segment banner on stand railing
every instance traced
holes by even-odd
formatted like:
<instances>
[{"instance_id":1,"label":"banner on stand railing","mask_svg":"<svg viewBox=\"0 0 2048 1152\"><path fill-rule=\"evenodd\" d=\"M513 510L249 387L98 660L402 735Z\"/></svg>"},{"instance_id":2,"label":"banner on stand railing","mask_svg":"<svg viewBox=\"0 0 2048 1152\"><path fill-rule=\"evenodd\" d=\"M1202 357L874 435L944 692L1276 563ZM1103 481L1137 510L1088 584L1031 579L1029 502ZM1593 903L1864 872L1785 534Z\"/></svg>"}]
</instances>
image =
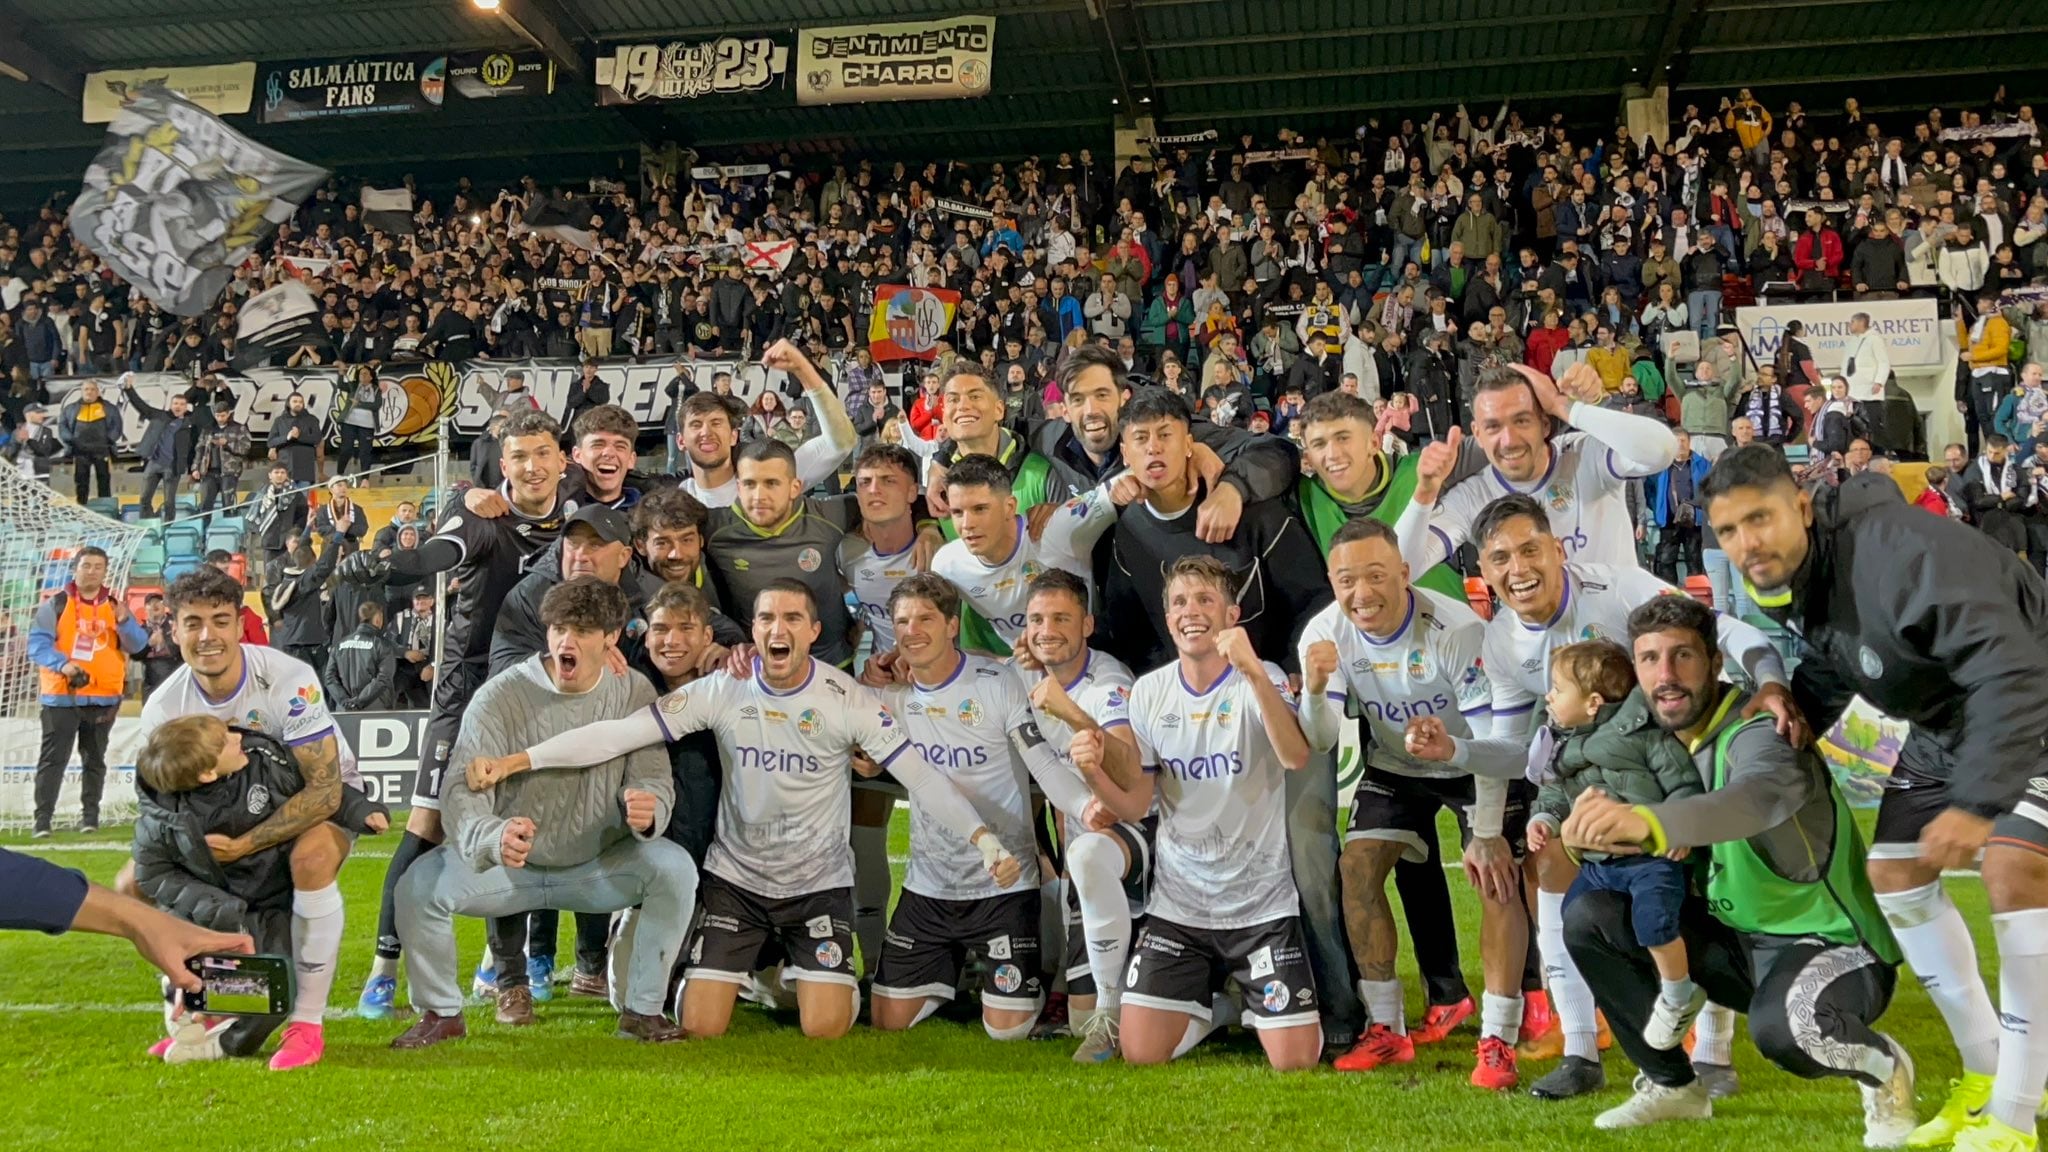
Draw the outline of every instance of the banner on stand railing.
<instances>
[{"instance_id":1,"label":"banner on stand railing","mask_svg":"<svg viewBox=\"0 0 2048 1152\"><path fill-rule=\"evenodd\" d=\"M995 17L965 16L935 21L799 30L797 104L808 105L862 102L971 98L987 95L991 84Z\"/></svg>"},{"instance_id":2,"label":"banner on stand railing","mask_svg":"<svg viewBox=\"0 0 2048 1152\"><path fill-rule=\"evenodd\" d=\"M433 445L439 420L446 415L454 441L466 442L478 436L498 408L509 378L517 374L544 410L560 419L565 415L571 386L581 377L581 365L575 360L456 361L386 365L379 378L385 385L375 444L383 448ZM337 373L330 369L259 369L223 376L238 399L235 418L248 426L259 446L295 392L305 396L308 410L324 420L332 410ZM611 401L631 412L645 431L662 429L672 402L666 389L676 374L675 362L616 362L599 364L598 374L608 385ZM720 371L733 374L732 395L749 404L770 386L792 397L797 390L784 373L753 362L702 359L686 366L697 388L709 390ZM47 381L51 406L59 412L86 379L100 380L107 396L121 404L128 436L121 447L133 456L147 422L105 377L63 377ZM173 373L140 373L133 377L137 393L153 407L164 408L171 394L191 388L190 379ZM330 429L329 444L338 444L338 433Z\"/></svg>"}]
</instances>

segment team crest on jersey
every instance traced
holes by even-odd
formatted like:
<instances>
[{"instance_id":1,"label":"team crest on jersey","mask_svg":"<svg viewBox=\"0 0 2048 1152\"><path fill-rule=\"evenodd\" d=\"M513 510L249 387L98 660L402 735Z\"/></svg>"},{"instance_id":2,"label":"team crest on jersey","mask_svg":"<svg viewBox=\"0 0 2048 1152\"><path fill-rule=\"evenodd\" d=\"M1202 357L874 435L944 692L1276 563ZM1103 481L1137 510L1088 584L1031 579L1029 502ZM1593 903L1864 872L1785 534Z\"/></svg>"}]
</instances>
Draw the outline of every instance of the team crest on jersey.
<instances>
[{"instance_id":1,"label":"team crest on jersey","mask_svg":"<svg viewBox=\"0 0 2048 1152\"><path fill-rule=\"evenodd\" d=\"M1218 702L1214 715L1217 725L1226 727L1231 723L1233 712L1233 704L1230 699L1226 698Z\"/></svg>"},{"instance_id":2,"label":"team crest on jersey","mask_svg":"<svg viewBox=\"0 0 2048 1152\"><path fill-rule=\"evenodd\" d=\"M687 689L678 689L660 698L659 707L663 713L673 716L679 715L684 711L688 697ZM750 706L742 710L743 714L751 713L754 709Z\"/></svg>"},{"instance_id":3,"label":"team crest on jersey","mask_svg":"<svg viewBox=\"0 0 2048 1152\"><path fill-rule=\"evenodd\" d=\"M1420 680L1426 678L1427 666L1423 650L1418 647L1410 650L1407 657L1406 664L1407 675L1412 679Z\"/></svg>"},{"instance_id":4,"label":"team crest on jersey","mask_svg":"<svg viewBox=\"0 0 2048 1152\"><path fill-rule=\"evenodd\" d=\"M1858 666L1867 679L1875 680L1882 678L1884 671L1884 665L1882 659L1867 645L1860 648L1858 656Z\"/></svg>"},{"instance_id":5,"label":"team crest on jersey","mask_svg":"<svg viewBox=\"0 0 2048 1152\"><path fill-rule=\"evenodd\" d=\"M1563 511L1571 507L1573 500L1573 493L1568 486L1554 483L1547 489L1546 496L1550 508L1555 511Z\"/></svg>"},{"instance_id":6,"label":"team crest on jersey","mask_svg":"<svg viewBox=\"0 0 2048 1152\"><path fill-rule=\"evenodd\" d=\"M262 718L257 710L250 708L244 719L244 726L257 731L263 730Z\"/></svg>"},{"instance_id":7,"label":"team crest on jersey","mask_svg":"<svg viewBox=\"0 0 2048 1152\"><path fill-rule=\"evenodd\" d=\"M301 687L296 691L288 707L288 715L294 719L304 715L313 707L318 706L321 702L321 695L318 687L310 684Z\"/></svg>"},{"instance_id":8,"label":"team crest on jersey","mask_svg":"<svg viewBox=\"0 0 2048 1152\"><path fill-rule=\"evenodd\" d=\"M812 547L807 547L798 552L797 563L799 568L806 572L814 572L818 570L822 562L821 552L817 549Z\"/></svg>"},{"instance_id":9,"label":"team crest on jersey","mask_svg":"<svg viewBox=\"0 0 2048 1152\"><path fill-rule=\"evenodd\" d=\"M966 726L975 727L980 724L983 714L983 709L977 700L970 698L959 703L957 711L959 721Z\"/></svg>"},{"instance_id":10,"label":"team crest on jersey","mask_svg":"<svg viewBox=\"0 0 2048 1152\"><path fill-rule=\"evenodd\" d=\"M1036 578L1045 571L1044 567L1035 561L1027 560L1022 566L1021 570L1023 581L1028 582Z\"/></svg>"},{"instance_id":11,"label":"team crest on jersey","mask_svg":"<svg viewBox=\"0 0 2048 1152\"><path fill-rule=\"evenodd\" d=\"M801 734L806 737L812 737L817 734L821 726L820 718L815 709L805 709L797 718L797 726Z\"/></svg>"},{"instance_id":12,"label":"team crest on jersey","mask_svg":"<svg viewBox=\"0 0 2048 1152\"><path fill-rule=\"evenodd\" d=\"M1267 982L1262 991L1262 1005L1267 1012L1272 1013L1285 1012L1292 1000L1290 989L1282 981L1274 980Z\"/></svg>"},{"instance_id":13,"label":"team crest on jersey","mask_svg":"<svg viewBox=\"0 0 2048 1152\"><path fill-rule=\"evenodd\" d=\"M827 939L816 946L814 954L816 959L820 966L826 969L836 969L841 965L843 958L843 953L838 943Z\"/></svg>"},{"instance_id":14,"label":"team crest on jersey","mask_svg":"<svg viewBox=\"0 0 2048 1152\"><path fill-rule=\"evenodd\" d=\"M1016 992L1023 982L1020 969L1015 964L1005 963L997 966L992 975L992 981L999 992L1007 994Z\"/></svg>"},{"instance_id":15,"label":"team crest on jersey","mask_svg":"<svg viewBox=\"0 0 2048 1152\"><path fill-rule=\"evenodd\" d=\"M1580 631L1580 641L1587 641L1599 639L1613 639L1605 630L1595 624L1587 624Z\"/></svg>"},{"instance_id":16,"label":"team crest on jersey","mask_svg":"<svg viewBox=\"0 0 2048 1152\"><path fill-rule=\"evenodd\" d=\"M268 810L270 801L270 793L266 786L261 784L255 784L250 789L247 800L247 810L250 815L262 815Z\"/></svg>"}]
</instances>

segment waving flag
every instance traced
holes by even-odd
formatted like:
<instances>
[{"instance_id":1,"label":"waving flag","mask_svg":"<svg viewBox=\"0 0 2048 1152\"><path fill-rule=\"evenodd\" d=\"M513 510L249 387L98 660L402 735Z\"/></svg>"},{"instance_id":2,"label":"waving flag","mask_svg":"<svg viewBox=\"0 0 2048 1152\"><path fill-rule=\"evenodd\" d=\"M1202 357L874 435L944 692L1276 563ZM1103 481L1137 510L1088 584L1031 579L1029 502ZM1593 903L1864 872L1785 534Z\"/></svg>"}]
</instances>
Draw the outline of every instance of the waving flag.
<instances>
[{"instance_id":1,"label":"waving flag","mask_svg":"<svg viewBox=\"0 0 2048 1152\"><path fill-rule=\"evenodd\" d=\"M249 258L329 173L251 141L196 104L153 83L132 94L110 121L105 144L88 168L69 216L73 234L120 276L165 310L181 316L203 315L233 278L235 268Z\"/></svg>"},{"instance_id":2,"label":"waving flag","mask_svg":"<svg viewBox=\"0 0 2048 1152\"><path fill-rule=\"evenodd\" d=\"M871 354L876 361L915 359L929 361L936 357L938 342L950 338L960 299L960 293L949 289L917 288L901 285L881 285L876 288L875 305L870 321L869 344Z\"/></svg>"},{"instance_id":3,"label":"waving flag","mask_svg":"<svg viewBox=\"0 0 2048 1152\"><path fill-rule=\"evenodd\" d=\"M746 271L779 275L787 268L796 251L796 242L792 240L750 242L745 244L742 255Z\"/></svg>"}]
</instances>

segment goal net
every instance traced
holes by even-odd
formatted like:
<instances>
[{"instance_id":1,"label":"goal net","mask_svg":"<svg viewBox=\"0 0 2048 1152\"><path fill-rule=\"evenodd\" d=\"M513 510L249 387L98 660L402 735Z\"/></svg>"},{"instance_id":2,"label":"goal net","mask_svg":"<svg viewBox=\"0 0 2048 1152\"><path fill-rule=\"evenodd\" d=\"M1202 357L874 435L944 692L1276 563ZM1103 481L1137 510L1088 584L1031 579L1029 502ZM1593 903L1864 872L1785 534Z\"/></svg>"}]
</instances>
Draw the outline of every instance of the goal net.
<instances>
[{"instance_id":1,"label":"goal net","mask_svg":"<svg viewBox=\"0 0 2048 1152\"><path fill-rule=\"evenodd\" d=\"M39 605L69 582L71 558L84 546L99 546L109 557L108 586L126 592L133 562L152 530L104 516L56 495L48 484L28 479L10 467L0 466L0 831L21 831L32 824L35 768L41 740L38 667L30 657L29 634ZM132 819L136 809L132 770L138 722L127 716L118 722L107 755L109 769L100 812L103 823ZM79 770L75 750L66 772L56 811L56 827L66 827L79 817Z\"/></svg>"}]
</instances>

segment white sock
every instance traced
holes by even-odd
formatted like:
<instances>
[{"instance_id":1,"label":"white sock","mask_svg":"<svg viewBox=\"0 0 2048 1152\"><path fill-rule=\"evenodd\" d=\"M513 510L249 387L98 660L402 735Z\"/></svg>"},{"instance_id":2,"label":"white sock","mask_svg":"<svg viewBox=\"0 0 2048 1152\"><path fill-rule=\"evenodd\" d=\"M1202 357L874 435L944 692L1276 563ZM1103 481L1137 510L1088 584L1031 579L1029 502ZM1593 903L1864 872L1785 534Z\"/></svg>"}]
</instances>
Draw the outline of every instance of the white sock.
<instances>
[{"instance_id":1,"label":"white sock","mask_svg":"<svg viewBox=\"0 0 2048 1152\"><path fill-rule=\"evenodd\" d=\"M1688 977L1682 977L1676 980L1668 980L1660 979L1660 998L1667 1003L1676 1006L1683 1007L1689 1003L1696 989L1695 983Z\"/></svg>"},{"instance_id":2,"label":"white sock","mask_svg":"<svg viewBox=\"0 0 2048 1152\"><path fill-rule=\"evenodd\" d=\"M344 923L344 903L337 884L331 883L322 889L294 892L291 926L291 939L296 972L297 988L290 1020L294 1023L321 1024L334 980Z\"/></svg>"},{"instance_id":3,"label":"white sock","mask_svg":"<svg viewBox=\"0 0 2048 1152\"><path fill-rule=\"evenodd\" d=\"M1697 1018L1694 1029L1695 1044L1690 1057L1693 1064L1732 1065L1732 1047L1734 1034L1735 1014L1731 1009L1709 1001Z\"/></svg>"},{"instance_id":4,"label":"white sock","mask_svg":"<svg viewBox=\"0 0 2048 1152\"><path fill-rule=\"evenodd\" d=\"M1496 1037L1511 1045L1517 1043L1523 1008L1522 996L1504 997L1488 992L1482 994L1481 1023L1482 1037Z\"/></svg>"},{"instance_id":5,"label":"white sock","mask_svg":"<svg viewBox=\"0 0 2048 1152\"><path fill-rule=\"evenodd\" d=\"M1080 913L1089 969L1097 988L1098 1003L1116 1003L1120 995L1121 983L1128 959L1133 924L1121 879L1124 868L1123 852L1109 836L1089 833L1072 841L1066 856L1069 882L1073 884Z\"/></svg>"},{"instance_id":6,"label":"white sock","mask_svg":"<svg viewBox=\"0 0 2048 1152\"><path fill-rule=\"evenodd\" d=\"M1178 1059L1196 1046L1213 1031L1222 1026L1216 1019L1205 1022L1190 1017L1186 1026L1183 1037L1172 1052L1171 1059Z\"/></svg>"},{"instance_id":7,"label":"white sock","mask_svg":"<svg viewBox=\"0 0 2048 1152\"><path fill-rule=\"evenodd\" d=\"M1923 887L1877 895L1877 901L1891 925L1907 964L1942 1014L1958 1050L1965 1072L1990 1076L1997 1071L2000 1025L1980 970L1972 936L1960 913L1938 880Z\"/></svg>"},{"instance_id":8,"label":"white sock","mask_svg":"<svg viewBox=\"0 0 2048 1152\"><path fill-rule=\"evenodd\" d=\"M948 1002L941 997L931 996L925 998L917 1014L913 1020L912 1026L922 1022L929 1018Z\"/></svg>"},{"instance_id":9,"label":"white sock","mask_svg":"<svg viewBox=\"0 0 2048 1152\"><path fill-rule=\"evenodd\" d=\"M495 974L497 966L497 959L488 941L479 959L478 970Z\"/></svg>"},{"instance_id":10,"label":"white sock","mask_svg":"<svg viewBox=\"0 0 2048 1152\"><path fill-rule=\"evenodd\" d=\"M2035 1117L2048 1081L2048 909L2037 908L1992 915L1992 922L1999 952L2000 972L2001 1035L1996 1076L1989 1105L1991 1115L2029 1135L2035 1131Z\"/></svg>"},{"instance_id":11,"label":"white sock","mask_svg":"<svg viewBox=\"0 0 2048 1152\"><path fill-rule=\"evenodd\" d=\"M1400 1035L1406 1035L1403 988L1399 980L1379 981L1359 980L1359 992L1368 1009L1369 1023L1383 1025Z\"/></svg>"},{"instance_id":12,"label":"white sock","mask_svg":"<svg viewBox=\"0 0 2048 1152\"><path fill-rule=\"evenodd\" d=\"M1565 1041L1565 1055L1598 1061L1596 1006L1589 986L1580 973L1565 944L1563 918L1564 894L1539 890L1537 904L1537 928L1545 978L1554 1012Z\"/></svg>"},{"instance_id":13,"label":"white sock","mask_svg":"<svg viewBox=\"0 0 2048 1152\"><path fill-rule=\"evenodd\" d=\"M372 977L388 977L396 980L399 973L400 960L394 957L390 958L378 956L373 958L373 964L371 972Z\"/></svg>"}]
</instances>

